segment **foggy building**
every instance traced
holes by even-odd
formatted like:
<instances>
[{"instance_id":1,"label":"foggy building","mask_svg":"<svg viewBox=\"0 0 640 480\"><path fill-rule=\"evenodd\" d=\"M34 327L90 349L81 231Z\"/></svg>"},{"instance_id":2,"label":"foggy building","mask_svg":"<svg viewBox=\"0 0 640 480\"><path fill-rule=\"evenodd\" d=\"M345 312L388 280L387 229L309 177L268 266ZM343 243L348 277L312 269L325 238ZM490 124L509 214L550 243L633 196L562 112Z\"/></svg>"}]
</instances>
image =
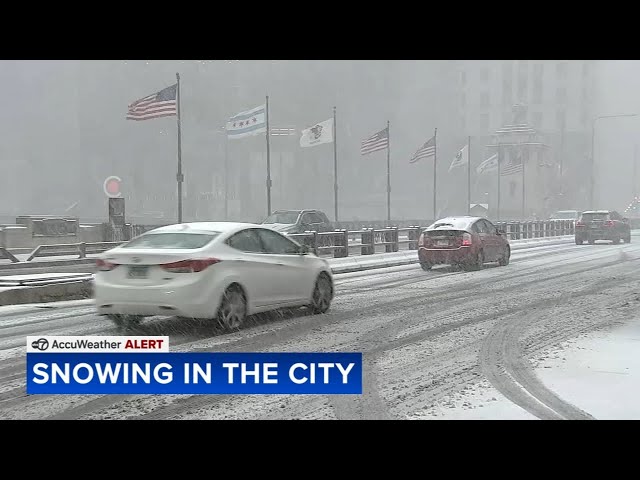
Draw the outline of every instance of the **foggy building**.
<instances>
[{"instance_id":1,"label":"foggy building","mask_svg":"<svg viewBox=\"0 0 640 480\"><path fill-rule=\"evenodd\" d=\"M536 130L549 150L543 155L529 155L526 166L527 216L536 215L540 217L560 208L581 208L587 203L591 129L591 121L594 116L594 108L596 87L596 61L538 60L498 60L494 61L458 61L458 87L457 91L458 125L476 140L472 164L475 166L495 152L487 147L496 131L514 123L513 105L525 106L525 123ZM509 216L518 217L522 195L521 177L501 179L501 209ZM473 200L479 203L489 197L495 205L496 177L488 173L477 179Z\"/></svg>"},{"instance_id":2,"label":"foggy building","mask_svg":"<svg viewBox=\"0 0 640 480\"><path fill-rule=\"evenodd\" d=\"M386 151L360 155L361 141L390 124L391 212L393 219L430 219L433 209L433 160L408 163L414 152L432 136L437 127L437 210L441 215L467 212L465 169L447 171L457 151L472 137L472 204L495 204L496 178L489 173L477 177L475 167L489 156L494 132L513 122L513 105L526 106L526 123L537 131L547 147L543 158L533 157L535 169L526 170L527 214L542 216L554 209L587 208L593 119L599 115L640 112L634 84L638 68L635 62L534 60L442 61L399 60L125 61L95 61L5 62L1 80L11 95L0 117L6 133L2 149L5 172L0 177L1 214L9 219L21 214L70 214L97 221L105 219L107 202L101 184L111 174L122 178L128 220L163 224L177 217L176 174L177 146L175 118L159 118L145 123L125 120L127 104L175 83L177 71L181 74L182 154L184 179L184 220L224 218L225 183L229 187L228 214L234 220L261 220L267 214L265 136L228 141L223 127L231 116L262 104L269 94L271 129L293 133L271 137L272 209L318 208L333 218L333 144L301 149L299 142L301 130L331 118L334 105L337 109L337 141L340 220L380 220L386 218ZM631 197L635 124L627 118L597 123L595 196L610 208L626 205ZM501 183L501 207L512 206L509 216L521 217L521 186L514 176Z\"/></svg>"}]
</instances>

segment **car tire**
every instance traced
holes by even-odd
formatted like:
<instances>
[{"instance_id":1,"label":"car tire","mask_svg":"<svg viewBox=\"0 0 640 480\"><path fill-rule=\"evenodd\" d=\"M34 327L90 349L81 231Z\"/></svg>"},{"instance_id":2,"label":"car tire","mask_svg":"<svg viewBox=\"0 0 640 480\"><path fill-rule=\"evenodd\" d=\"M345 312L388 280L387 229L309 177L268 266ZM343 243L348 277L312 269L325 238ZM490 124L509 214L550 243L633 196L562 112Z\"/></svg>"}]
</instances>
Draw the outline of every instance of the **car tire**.
<instances>
[{"instance_id":1,"label":"car tire","mask_svg":"<svg viewBox=\"0 0 640 480\"><path fill-rule=\"evenodd\" d=\"M621 243L621 238L619 237L614 239L613 238L612 243L616 245Z\"/></svg>"},{"instance_id":2,"label":"car tire","mask_svg":"<svg viewBox=\"0 0 640 480\"><path fill-rule=\"evenodd\" d=\"M421 260L420 264L421 268L425 271L429 271L431 270L433 265L431 263L427 262L422 262Z\"/></svg>"},{"instance_id":3,"label":"car tire","mask_svg":"<svg viewBox=\"0 0 640 480\"><path fill-rule=\"evenodd\" d=\"M625 238L625 243L629 244L630 242L631 244L631 236L629 233Z\"/></svg>"},{"instance_id":4,"label":"car tire","mask_svg":"<svg viewBox=\"0 0 640 480\"><path fill-rule=\"evenodd\" d=\"M584 244L584 240L582 240L576 239L575 242L576 245L582 245Z\"/></svg>"},{"instance_id":5,"label":"car tire","mask_svg":"<svg viewBox=\"0 0 640 480\"><path fill-rule=\"evenodd\" d=\"M222 298L217 314L217 320L221 327L226 331L234 331L240 329L245 323L247 315L247 303L246 296L242 288L236 284L232 284L224 291Z\"/></svg>"},{"instance_id":6,"label":"car tire","mask_svg":"<svg viewBox=\"0 0 640 480\"><path fill-rule=\"evenodd\" d=\"M506 266L509 264L510 258L510 249L511 248L507 247L505 252L503 256L498 260L498 265L501 266Z\"/></svg>"},{"instance_id":7,"label":"car tire","mask_svg":"<svg viewBox=\"0 0 640 480\"><path fill-rule=\"evenodd\" d=\"M141 322L144 317L140 315L130 315L114 314L110 314L106 316L119 328L127 329L131 329L139 326Z\"/></svg>"},{"instance_id":8,"label":"car tire","mask_svg":"<svg viewBox=\"0 0 640 480\"><path fill-rule=\"evenodd\" d=\"M589 245L593 245L595 244L595 240L591 239L589 241L588 239L588 243Z\"/></svg>"},{"instance_id":9,"label":"car tire","mask_svg":"<svg viewBox=\"0 0 640 480\"><path fill-rule=\"evenodd\" d=\"M332 279L325 273L321 273L316 280L312 294L312 300L309 307L314 314L321 314L325 313L329 310L333 296L334 289Z\"/></svg>"}]
</instances>

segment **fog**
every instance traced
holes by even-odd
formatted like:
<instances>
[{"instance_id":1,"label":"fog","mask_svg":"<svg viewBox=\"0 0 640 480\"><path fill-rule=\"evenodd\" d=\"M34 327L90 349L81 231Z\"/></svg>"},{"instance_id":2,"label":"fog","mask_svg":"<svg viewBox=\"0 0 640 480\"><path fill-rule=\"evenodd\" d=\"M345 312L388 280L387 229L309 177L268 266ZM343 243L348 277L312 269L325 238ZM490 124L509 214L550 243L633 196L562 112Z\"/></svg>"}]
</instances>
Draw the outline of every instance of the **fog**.
<instances>
[{"instance_id":1,"label":"fog","mask_svg":"<svg viewBox=\"0 0 640 480\"><path fill-rule=\"evenodd\" d=\"M409 162L415 151L437 132L437 215L467 213L467 177L465 167L447 171L457 152L471 136L471 203L489 203L489 214L495 216L496 176L476 174L475 168L493 152L487 146L494 131L511 122L512 105L526 105L526 120L544 137L545 151L538 159L549 168L525 179L526 205L522 208L520 179L503 179L500 207L504 218L544 217L556 209L608 208L623 211L631 200L640 175L633 177L639 118L629 117L597 120L595 134L594 205L589 205L592 120L598 116L640 113L640 61L567 61L568 73L562 84L569 94L557 106L555 74L559 61L513 61L528 80L508 99L502 91L506 61L356 61L276 60L152 61L0 61L0 79L6 100L0 115L0 127L4 133L0 182L0 223L12 223L18 214L74 215L88 221L106 221L107 201L102 182L111 175L120 176L129 220L144 223L166 223L176 221L177 117L160 118L137 122L126 120L127 105L175 83L179 72L185 220L224 219L225 177L228 181L228 219L260 221L267 215L265 134L228 141L223 127L231 116L263 104L269 95L269 121L274 133L290 129L294 134L270 136L272 209L320 208L333 220L333 144L299 148L300 131L330 118L335 105L340 220L386 220L387 152L382 150L363 156L360 152L361 141L390 124L391 219L430 219L433 213L433 159ZM543 64L542 87L535 87L536 64ZM566 113L566 128L558 128L556 110ZM487 128L478 123L485 107L491 116ZM543 99L535 100L534 88L542 88ZM479 99L485 90L491 94L487 104Z\"/></svg>"}]
</instances>

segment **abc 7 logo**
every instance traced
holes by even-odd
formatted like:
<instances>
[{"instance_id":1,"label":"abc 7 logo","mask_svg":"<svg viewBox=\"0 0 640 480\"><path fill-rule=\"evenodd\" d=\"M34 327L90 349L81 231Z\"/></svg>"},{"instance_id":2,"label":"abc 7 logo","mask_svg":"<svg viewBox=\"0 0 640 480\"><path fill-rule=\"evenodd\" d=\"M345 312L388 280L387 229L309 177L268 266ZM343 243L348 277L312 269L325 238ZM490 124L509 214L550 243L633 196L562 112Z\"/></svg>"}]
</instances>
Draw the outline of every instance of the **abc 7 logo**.
<instances>
[{"instance_id":1,"label":"abc 7 logo","mask_svg":"<svg viewBox=\"0 0 640 480\"><path fill-rule=\"evenodd\" d=\"M31 346L35 349L42 351L46 351L49 347L49 343L47 339L43 338L41 338L37 340L32 342Z\"/></svg>"}]
</instances>

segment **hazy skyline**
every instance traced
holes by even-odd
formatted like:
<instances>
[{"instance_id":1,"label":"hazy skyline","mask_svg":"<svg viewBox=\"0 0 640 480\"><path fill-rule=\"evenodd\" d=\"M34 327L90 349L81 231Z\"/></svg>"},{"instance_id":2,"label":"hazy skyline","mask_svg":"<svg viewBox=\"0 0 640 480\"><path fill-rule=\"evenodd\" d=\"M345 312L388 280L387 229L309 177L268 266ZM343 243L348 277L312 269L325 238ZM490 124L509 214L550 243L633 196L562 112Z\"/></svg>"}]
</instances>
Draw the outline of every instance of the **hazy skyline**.
<instances>
[{"instance_id":1,"label":"hazy skyline","mask_svg":"<svg viewBox=\"0 0 640 480\"><path fill-rule=\"evenodd\" d=\"M331 117L333 105L338 109L337 139L342 220L386 218L386 156L383 151L364 158L359 153L361 140L391 122L392 190L392 218L431 218L432 172L428 162L410 166L408 159L438 128L438 206L454 211L466 209L466 176L457 172L447 173L450 162L468 133L457 127L456 61L241 61L3 61L0 65L2 87L9 93L0 121L4 132L1 217L13 217L19 214L64 214L67 209L80 217L106 218L106 200L102 191L102 181L111 174L123 177L126 195L146 200L128 201L128 213L153 216L163 211L169 221L175 216L176 124L174 117L133 123L124 119L128 103L175 83L175 72L181 73L183 154L186 200L184 219L221 217L225 139L220 129L231 115L258 105L269 95L271 126L302 129ZM300 150L297 136L272 139L273 208L320 208L333 216L333 150L331 144ZM598 120L595 145L597 197L601 208L624 209L632 196L634 151L639 119ZM244 220L258 220L266 214L264 136L229 143L232 216ZM639 61L597 61L596 99L592 116L640 112L640 95L634 87L640 74ZM474 150L473 165L483 160L483 146ZM472 201L482 202L482 192L475 192ZM590 141L590 126L584 134Z\"/></svg>"}]
</instances>

